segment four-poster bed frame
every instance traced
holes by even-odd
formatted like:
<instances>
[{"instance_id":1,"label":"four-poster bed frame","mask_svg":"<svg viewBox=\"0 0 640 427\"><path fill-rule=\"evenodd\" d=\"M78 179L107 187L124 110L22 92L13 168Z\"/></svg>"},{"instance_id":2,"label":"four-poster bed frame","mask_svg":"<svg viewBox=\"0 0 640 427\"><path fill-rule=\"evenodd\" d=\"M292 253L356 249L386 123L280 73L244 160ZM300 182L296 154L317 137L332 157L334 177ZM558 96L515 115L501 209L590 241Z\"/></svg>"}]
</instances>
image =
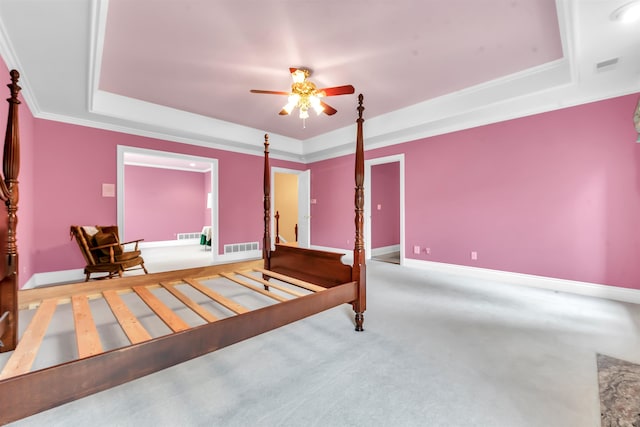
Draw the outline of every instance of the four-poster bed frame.
<instances>
[{"instance_id":1,"label":"four-poster bed frame","mask_svg":"<svg viewBox=\"0 0 640 427\"><path fill-rule=\"evenodd\" d=\"M11 353L3 369L0 365L0 424L7 423L147 375L345 303L351 304L355 312L356 331L363 331L363 314L366 308L366 271L363 236L364 178L363 116L362 94L358 99L355 174L355 240L352 266L341 264L341 254L279 245L271 249L270 216L270 172L268 135L264 143L264 218L263 259L259 260L126 277L95 282L63 285L18 291L18 254L16 242L19 158L18 110L19 103L18 71L11 70L9 108L3 162L3 177L0 181L0 196L7 206L7 240L4 269L0 283L0 352ZM74 359L32 370L39 349L57 307L70 305L74 323L76 350ZM90 301L101 300L113 313L112 324L119 325L126 339L123 344L106 348L93 319ZM154 336L124 299L137 298L171 331ZM231 286L237 287L254 298L266 300L262 306L250 308L224 295L224 289ZM32 319L18 340L18 322L21 310L31 311ZM186 311L201 320L200 324L190 324L178 314ZM168 295L172 304L165 303Z\"/></svg>"}]
</instances>

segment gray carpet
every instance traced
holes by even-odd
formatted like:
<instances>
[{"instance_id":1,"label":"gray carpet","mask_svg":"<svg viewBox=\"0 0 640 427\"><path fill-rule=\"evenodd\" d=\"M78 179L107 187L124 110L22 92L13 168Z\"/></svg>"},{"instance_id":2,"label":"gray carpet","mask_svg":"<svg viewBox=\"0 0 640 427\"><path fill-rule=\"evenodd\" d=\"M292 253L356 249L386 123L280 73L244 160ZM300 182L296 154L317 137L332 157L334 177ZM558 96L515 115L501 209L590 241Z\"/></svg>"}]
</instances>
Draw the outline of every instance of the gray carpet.
<instances>
[{"instance_id":1,"label":"gray carpet","mask_svg":"<svg viewBox=\"0 0 640 427\"><path fill-rule=\"evenodd\" d=\"M632 361L640 352L638 307L628 304L406 268L388 263L371 262L368 267L368 307L365 317L365 332L354 333L351 308L345 305L128 384L53 409L15 423L19 426L270 426L501 426L581 427L601 425L596 357L597 352Z\"/></svg>"}]
</instances>

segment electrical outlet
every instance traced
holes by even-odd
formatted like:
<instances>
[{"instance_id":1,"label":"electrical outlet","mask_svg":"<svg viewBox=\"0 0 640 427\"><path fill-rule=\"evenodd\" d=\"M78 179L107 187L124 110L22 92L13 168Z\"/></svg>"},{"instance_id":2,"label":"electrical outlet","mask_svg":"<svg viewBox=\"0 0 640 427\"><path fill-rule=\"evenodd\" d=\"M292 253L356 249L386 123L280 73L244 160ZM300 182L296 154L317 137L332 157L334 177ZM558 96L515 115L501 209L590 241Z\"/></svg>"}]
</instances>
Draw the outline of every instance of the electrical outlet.
<instances>
[{"instance_id":1,"label":"electrical outlet","mask_svg":"<svg viewBox=\"0 0 640 427\"><path fill-rule=\"evenodd\" d=\"M430 254L431 252L430 248L426 247L428 248L425 248L425 250L426 254Z\"/></svg>"},{"instance_id":2,"label":"electrical outlet","mask_svg":"<svg viewBox=\"0 0 640 427\"><path fill-rule=\"evenodd\" d=\"M420 246L414 246L414 254L420 254Z\"/></svg>"},{"instance_id":3,"label":"electrical outlet","mask_svg":"<svg viewBox=\"0 0 640 427\"><path fill-rule=\"evenodd\" d=\"M478 253L476 251L472 251L471 254L471 259L473 260L477 260L478 258Z\"/></svg>"}]
</instances>

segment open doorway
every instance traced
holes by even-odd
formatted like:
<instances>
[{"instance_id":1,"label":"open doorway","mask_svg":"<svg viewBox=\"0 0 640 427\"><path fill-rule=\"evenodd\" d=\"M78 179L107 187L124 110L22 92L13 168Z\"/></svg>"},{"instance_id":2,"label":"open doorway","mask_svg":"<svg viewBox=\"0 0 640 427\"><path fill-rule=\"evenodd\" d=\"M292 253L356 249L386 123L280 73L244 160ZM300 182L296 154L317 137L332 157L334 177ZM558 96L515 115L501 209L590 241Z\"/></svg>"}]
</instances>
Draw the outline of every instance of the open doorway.
<instances>
[{"instance_id":1,"label":"open doorway","mask_svg":"<svg viewBox=\"0 0 640 427\"><path fill-rule=\"evenodd\" d=\"M194 185L185 192L184 188L177 189L174 195L170 196L169 191L153 179L148 179L144 182L142 191L156 194L156 199L174 205L173 208L182 209L182 213L189 211L189 216L193 218L186 230L181 227L173 229L167 236L146 238L141 247L174 246L195 242L200 243L203 230L209 226L211 240L204 243L213 250L207 252L215 262L218 255L218 193L217 160L208 158L132 147L118 146L117 173L117 209L118 225L122 239L126 237L131 228L136 226L132 219L141 216L131 209L147 209L131 201L130 193L140 190L128 185L135 181L135 174L148 174L153 172L156 176L175 176L179 175L185 179L195 179L198 185ZM166 209L156 209L152 212L146 212L147 222L152 219L159 224L170 221L171 214L166 214ZM186 197L190 195L191 204L186 200L178 200L178 197Z\"/></svg>"},{"instance_id":2,"label":"open doorway","mask_svg":"<svg viewBox=\"0 0 640 427\"><path fill-rule=\"evenodd\" d=\"M404 251L404 154L399 154L365 161L365 249L367 259L378 257L382 260L394 262L403 265L405 256Z\"/></svg>"},{"instance_id":3,"label":"open doorway","mask_svg":"<svg viewBox=\"0 0 640 427\"><path fill-rule=\"evenodd\" d=\"M271 228L272 246L276 240L276 227L275 218L276 212L280 210L280 236L286 243L295 242L298 247L310 248L310 170L302 171L282 168L272 167L271 172Z\"/></svg>"}]
</instances>

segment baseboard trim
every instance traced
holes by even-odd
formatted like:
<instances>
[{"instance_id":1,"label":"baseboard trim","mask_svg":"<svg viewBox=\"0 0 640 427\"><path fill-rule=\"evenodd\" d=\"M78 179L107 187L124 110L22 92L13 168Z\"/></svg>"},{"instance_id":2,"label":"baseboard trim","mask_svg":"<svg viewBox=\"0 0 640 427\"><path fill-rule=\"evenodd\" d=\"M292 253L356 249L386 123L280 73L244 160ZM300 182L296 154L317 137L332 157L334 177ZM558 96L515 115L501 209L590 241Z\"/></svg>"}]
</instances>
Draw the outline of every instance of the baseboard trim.
<instances>
[{"instance_id":1,"label":"baseboard trim","mask_svg":"<svg viewBox=\"0 0 640 427\"><path fill-rule=\"evenodd\" d=\"M220 264L224 263L240 261L245 261L262 258L262 250L253 250L251 251L246 251L234 253L221 254L217 254L215 261L216 264Z\"/></svg>"},{"instance_id":2,"label":"baseboard trim","mask_svg":"<svg viewBox=\"0 0 640 427\"><path fill-rule=\"evenodd\" d=\"M417 269L434 271L518 285L601 298L636 304L640 304L640 290L592 283L547 277L474 267L405 258L403 266ZM83 269L68 270L39 273L34 274L21 289L29 289L61 283L65 283L84 280ZM215 264L222 263L262 258L261 250L235 254L218 254ZM313 246L314 249L350 254L343 249L317 246Z\"/></svg>"},{"instance_id":3,"label":"baseboard trim","mask_svg":"<svg viewBox=\"0 0 640 427\"><path fill-rule=\"evenodd\" d=\"M601 298L636 304L640 304L640 290L593 283L554 278L550 277L525 274L475 267L442 263L405 258L404 266L418 269L436 271L445 273L465 276L517 285L570 293L593 297Z\"/></svg>"},{"instance_id":4,"label":"baseboard trim","mask_svg":"<svg viewBox=\"0 0 640 427\"><path fill-rule=\"evenodd\" d=\"M85 277L83 269L73 269L75 270L70 270L36 273L29 279L21 289L29 289L61 283L66 283L80 281L84 281Z\"/></svg>"},{"instance_id":5,"label":"baseboard trim","mask_svg":"<svg viewBox=\"0 0 640 427\"><path fill-rule=\"evenodd\" d=\"M379 256L389 254L389 253L400 252L400 246L398 243L397 245L393 245L389 246L374 248L371 249L371 255L374 256Z\"/></svg>"}]
</instances>

